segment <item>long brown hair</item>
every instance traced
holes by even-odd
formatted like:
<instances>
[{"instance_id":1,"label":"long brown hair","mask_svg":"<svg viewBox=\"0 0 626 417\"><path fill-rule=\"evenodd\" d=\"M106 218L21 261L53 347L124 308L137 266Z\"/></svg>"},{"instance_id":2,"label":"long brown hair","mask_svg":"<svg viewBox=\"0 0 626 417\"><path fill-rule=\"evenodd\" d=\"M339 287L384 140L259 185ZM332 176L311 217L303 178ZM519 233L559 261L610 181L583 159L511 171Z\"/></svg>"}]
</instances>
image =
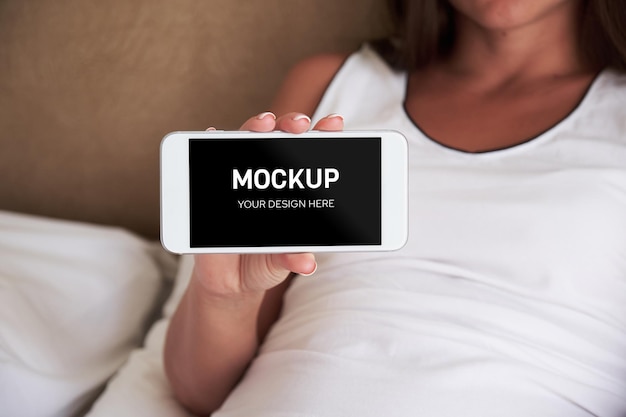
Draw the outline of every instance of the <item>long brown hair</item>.
<instances>
[{"instance_id":1,"label":"long brown hair","mask_svg":"<svg viewBox=\"0 0 626 417\"><path fill-rule=\"evenodd\" d=\"M400 69L411 70L421 68L446 55L451 51L455 36L454 11L447 0L388 0L389 8L397 29L393 39L382 42L375 42L375 46L391 65ZM609 67L626 72L626 0L584 0L581 18L581 36L580 43L584 59L589 66L595 69Z\"/></svg>"}]
</instances>

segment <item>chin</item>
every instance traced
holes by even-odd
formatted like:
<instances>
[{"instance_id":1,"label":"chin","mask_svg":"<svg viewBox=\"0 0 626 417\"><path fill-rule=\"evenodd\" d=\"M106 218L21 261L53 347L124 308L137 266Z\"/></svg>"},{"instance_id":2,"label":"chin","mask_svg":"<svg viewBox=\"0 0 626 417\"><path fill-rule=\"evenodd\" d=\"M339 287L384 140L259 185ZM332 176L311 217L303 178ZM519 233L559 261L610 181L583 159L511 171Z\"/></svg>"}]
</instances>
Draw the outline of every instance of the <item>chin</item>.
<instances>
[{"instance_id":1,"label":"chin","mask_svg":"<svg viewBox=\"0 0 626 417\"><path fill-rule=\"evenodd\" d=\"M503 31L511 30L543 21L547 22L553 18L565 17L569 18L581 2L577 0L450 0L450 4L461 16L485 29Z\"/></svg>"}]
</instances>

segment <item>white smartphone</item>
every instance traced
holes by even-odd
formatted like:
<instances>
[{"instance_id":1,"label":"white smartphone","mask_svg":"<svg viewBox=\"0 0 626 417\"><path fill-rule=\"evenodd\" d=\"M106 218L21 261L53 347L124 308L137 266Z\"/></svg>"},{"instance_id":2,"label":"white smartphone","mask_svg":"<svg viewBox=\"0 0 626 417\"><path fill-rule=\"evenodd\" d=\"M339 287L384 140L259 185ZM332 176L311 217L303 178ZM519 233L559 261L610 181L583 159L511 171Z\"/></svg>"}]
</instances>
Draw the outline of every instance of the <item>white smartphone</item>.
<instances>
[{"instance_id":1,"label":"white smartphone","mask_svg":"<svg viewBox=\"0 0 626 417\"><path fill-rule=\"evenodd\" d=\"M164 247L173 253L263 253L396 250L405 245L408 232L408 200L407 196L408 156L407 143L404 136L394 131L353 131L331 132L312 131L300 134L278 132L260 133L236 131L215 131L211 132L174 132L165 136L161 144L161 240Z\"/></svg>"}]
</instances>

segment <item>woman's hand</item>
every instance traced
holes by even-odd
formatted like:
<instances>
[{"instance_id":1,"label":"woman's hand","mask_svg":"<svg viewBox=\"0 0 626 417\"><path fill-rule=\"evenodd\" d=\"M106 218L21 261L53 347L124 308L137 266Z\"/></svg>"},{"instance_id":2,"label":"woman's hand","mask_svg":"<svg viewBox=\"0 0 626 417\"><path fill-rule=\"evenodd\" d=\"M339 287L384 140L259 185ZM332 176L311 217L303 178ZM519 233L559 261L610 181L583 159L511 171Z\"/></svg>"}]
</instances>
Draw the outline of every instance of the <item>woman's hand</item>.
<instances>
[{"instance_id":1,"label":"woman's hand","mask_svg":"<svg viewBox=\"0 0 626 417\"><path fill-rule=\"evenodd\" d=\"M194 285L200 284L203 291L210 296L232 296L263 292L280 284L288 277L291 272L303 275L310 275L316 271L316 263L313 254L307 253L299 254L256 254L252 255L216 254L204 254L195 256L195 265L192 278ZM240 130L259 132L269 132L275 130L279 130L292 133L302 133L310 129L311 121L309 117L301 113L291 112L277 118L273 113L265 112L249 119L241 126ZM343 120L341 116L335 115L330 115L316 122L315 130L337 131L343 129Z\"/></svg>"},{"instance_id":2,"label":"woman's hand","mask_svg":"<svg viewBox=\"0 0 626 417\"><path fill-rule=\"evenodd\" d=\"M293 133L303 133L311 128L311 121L309 117L301 113L293 112L277 117L272 112L265 112L251 118L246 121L240 128L240 130L246 130L258 132L268 132L274 130L278 130ZM333 114L320 119L313 128L313 130L330 131L339 131L343 129L343 119L340 115Z\"/></svg>"}]
</instances>

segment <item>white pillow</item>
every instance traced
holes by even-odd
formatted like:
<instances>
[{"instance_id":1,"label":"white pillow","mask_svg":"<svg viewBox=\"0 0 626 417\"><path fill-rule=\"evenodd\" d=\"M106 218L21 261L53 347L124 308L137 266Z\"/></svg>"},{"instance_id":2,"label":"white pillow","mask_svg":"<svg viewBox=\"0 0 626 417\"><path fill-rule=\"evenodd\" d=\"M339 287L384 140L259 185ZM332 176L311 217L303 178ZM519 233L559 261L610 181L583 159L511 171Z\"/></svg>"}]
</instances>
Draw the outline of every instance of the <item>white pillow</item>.
<instances>
[{"instance_id":1,"label":"white pillow","mask_svg":"<svg viewBox=\"0 0 626 417\"><path fill-rule=\"evenodd\" d=\"M142 416L157 417L187 417L191 416L175 401L164 372L162 357L166 331L171 317L175 310L188 284L193 266L193 256L184 254L181 259L173 290L163 309L163 318L153 325L147 336L143 347L134 351L127 362L109 382L105 391L92 408L86 417L138 417Z\"/></svg>"},{"instance_id":2,"label":"white pillow","mask_svg":"<svg viewBox=\"0 0 626 417\"><path fill-rule=\"evenodd\" d=\"M103 384L127 358L129 353L140 341L162 284L161 273L153 244L121 229L38 217L0 211L0 415L26 417L69 416L86 407Z\"/></svg>"}]
</instances>

